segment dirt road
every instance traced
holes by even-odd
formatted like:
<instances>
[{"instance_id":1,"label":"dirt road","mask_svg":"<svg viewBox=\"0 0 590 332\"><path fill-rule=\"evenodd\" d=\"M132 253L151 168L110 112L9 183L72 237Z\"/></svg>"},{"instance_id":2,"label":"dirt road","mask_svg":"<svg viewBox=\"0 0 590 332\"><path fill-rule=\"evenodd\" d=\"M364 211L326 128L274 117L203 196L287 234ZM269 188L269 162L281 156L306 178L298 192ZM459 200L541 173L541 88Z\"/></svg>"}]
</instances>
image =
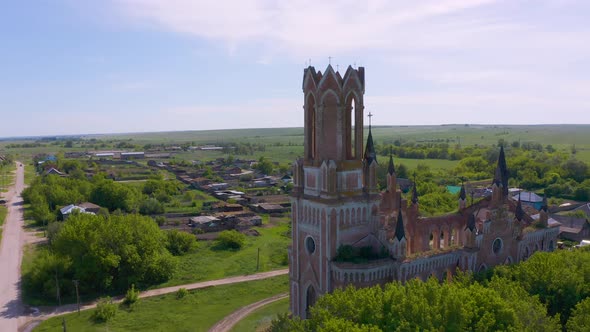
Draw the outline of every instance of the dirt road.
<instances>
[{"instance_id":1,"label":"dirt road","mask_svg":"<svg viewBox=\"0 0 590 332\"><path fill-rule=\"evenodd\" d=\"M215 324L208 332L229 332L233 327L236 324L241 320L254 311L266 305L274 302L288 297L290 295L288 293L284 293L259 301L243 307L237 310L220 321Z\"/></svg>"},{"instance_id":2,"label":"dirt road","mask_svg":"<svg viewBox=\"0 0 590 332\"><path fill-rule=\"evenodd\" d=\"M4 226L0 249L0 331L4 331L8 332L17 331L19 317L23 312L23 307L20 297L20 269L22 254L22 249L25 237L23 227L23 201L20 194L24 187L24 174L23 167L20 167L20 162L17 162L16 181L14 187L4 196L7 201L8 212Z\"/></svg>"}]
</instances>

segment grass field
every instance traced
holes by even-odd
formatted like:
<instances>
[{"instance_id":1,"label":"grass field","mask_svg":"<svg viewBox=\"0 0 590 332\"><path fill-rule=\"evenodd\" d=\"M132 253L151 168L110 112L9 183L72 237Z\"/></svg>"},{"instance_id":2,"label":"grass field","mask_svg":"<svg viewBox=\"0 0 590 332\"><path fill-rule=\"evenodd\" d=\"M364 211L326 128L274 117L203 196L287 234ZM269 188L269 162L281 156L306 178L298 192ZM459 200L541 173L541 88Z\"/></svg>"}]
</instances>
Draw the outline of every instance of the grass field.
<instances>
[{"instance_id":1,"label":"grass field","mask_svg":"<svg viewBox=\"0 0 590 332\"><path fill-rule=\"evenodd\" d=\"M292 242L287 235L289 229L287 222L283 221L272 227L267 226L252 228L259 232L260 236L247 236L243 249L237 250L217 249L215 241L200 241L196 250L178 257L179 265L172 278L165 283L150 287L150 289L179 285L201 281L213 280L233 276L250 274L288 267L287 246ZM29 245L24 248L21 270L23 275L30 271L34 258L42 250L46 250L46 245ZM23 301L30 305L56 305L56 300L42 298L40 294L33 294L23 291ZM80 294L83 301L88 301L96 298L98 294ZM62 297L62 303L74 303L76 299L71 295L70 297ZM260 251L259 269L257 270L258 247ZM265 218L265 223L269 220Z\"/></svg>"},{"instance_id":2,"label":"grass field","mask_svg":"<svg viewBox=\"0 0 590 332\"><path fill-rule=\"evenodd\" d=\"M373 136L376 144L391 144L396 140L419 142L447 142L452 145L459 144L463 146L481 145L488 146L496 143L501 139L507 142L519 141L540 143L544 146L550 144L558 150L569 151L575 144L579 159L590 162L590 125L441 125L437 126L373 126ZM94 135L82 136L83 140L94 138L107 143L110 147L118 141L125 141L140 146L147 144L180 144L187 143L197 145L235 142L267 145L265 152L256 152L252 155L243 155L239 158L256 159L263 155L279 162L291 162L298 156L303 155L303 128L261 128L255 129L161 132L120 134ZM15 141L0 141L0 153L9 153L17 155L28 156L39 153L56 153L68 151L84 151L82 147L66 148L53 142L43 142L44 146L29 148L15 148L7 149L5 145L30 142L35 140L17 140ZM190 160L207 160L224 157L223 153L216 151L196 151L176 154L177 159ZM365 138L369 131L365 129Z\"/></svg>"},{"instance_id":3,"label":"grass field","mask_svg":"<svg viewBox=\"0 0 590 332\"><path fill-rule=\"evenodd\" d=\"M236 324L231 331L234 332L251 332L255 331L257 332L262 331L269 326L272 320L276 318L278 314L287 313L289 310L289 298L285 298L265 306L255 311Z\"/></svg>"},{"instance_id":4,"label":"grass field","mask_svg":"<svg viewBox=\"0 0 590 332\"><path fill-rule=\"evenodd\" d=\"M233 276L248 274L282 268L286 268L288 264L287 257L287 246L291 243L291 239L285 235L288 231L288 223L281 223L273 227L261 227L253 228L259 232L261 236L247 236L246 242L243 248L239 250L225 250L217 249L214 242L200 241L198 249L191 253L179 257L179 267L172 279L165 283L152 287L157 288L178 285L193 282L217 279ZM256 270L257 262L258 248L260 248L260 254L259 271Z\"/></svg>"},{"instance_id":5,"label":"grass field","mask_svg":"<svg viewBox=\"0 0 590 332\"><path fill-rule=\"evenodd\" d=\"M49 331L62 331L62 317L65 317L68 331L206 331L215 323L239 308L280 293L288 292L288 276L281 276L263 280L213 287L191 291L184 298L176 299L176 293L143 299L138 302L132 311L127 310L124 306L120 306L116 316L107 323L94 323L91 317L95 309L84 311L79 315L75 313L52 318L39 325L34 331L40 332Z\"/></svg>"},{"instance_id":6,"label":"grass field","mask_svg":"<svg viewBox=\"0 0 590 332\"><path fill-rule=\"evenodd\" d=\"M0 166L0 193L2 192L6 192L8 187L9 187L14 184L15 175L14 171L16 166L13 162L12 164L4 166Z\"/></svg>"}]
</instances>

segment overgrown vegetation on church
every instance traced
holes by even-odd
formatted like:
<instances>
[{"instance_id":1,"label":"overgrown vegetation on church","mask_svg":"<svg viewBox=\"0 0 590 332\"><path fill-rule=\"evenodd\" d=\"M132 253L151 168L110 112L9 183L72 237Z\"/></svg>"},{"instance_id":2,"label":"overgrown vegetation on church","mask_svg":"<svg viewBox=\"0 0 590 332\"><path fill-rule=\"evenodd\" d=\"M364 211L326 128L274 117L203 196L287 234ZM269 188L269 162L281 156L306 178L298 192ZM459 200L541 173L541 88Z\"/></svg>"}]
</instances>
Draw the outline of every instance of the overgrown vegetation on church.
<instances>
[{"instance_id":1,"label":"overgrown vegetation on church","mask_svg":"<svg viewBox=\"0 0 590 332\"><path fill-rule=\"evenodd\" d=\"M516 265L499 266L485 274L476 276L459 274L450 282L441 283L433 277L426 282L415 279L403 284L396 282L390 283L383 287L378 286L356 289L351 286L337 290L320 298L310 310L311 318L306 320L284 316L273 322L270 331L465 331L558 331L563 328L569 331L587 331L590 321L590 250L579 250L574 251L538 252L527 261Z\"/></svg>"}]
</instances>

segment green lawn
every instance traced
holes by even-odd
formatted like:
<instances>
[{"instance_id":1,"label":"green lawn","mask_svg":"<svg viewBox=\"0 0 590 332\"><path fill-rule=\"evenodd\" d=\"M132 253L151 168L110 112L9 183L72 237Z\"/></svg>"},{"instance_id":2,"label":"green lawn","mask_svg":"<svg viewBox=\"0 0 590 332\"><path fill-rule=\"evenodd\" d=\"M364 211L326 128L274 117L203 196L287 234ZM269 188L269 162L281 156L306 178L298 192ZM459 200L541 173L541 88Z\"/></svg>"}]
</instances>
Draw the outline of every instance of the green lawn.
<instances>
[{"instance_id":1,"label":"green lawn","mask_svg":"<svg viewBox=\"0 0 590 332\"><path fill-rule=\"evenodd\" d=\"M191 291L183 298L177 299L175 293L143 299L138 302L131 312L121 305L116 315L109 323L94 323L91 318L93 310L84 311L79 315L75 313L52 318L39 325L34 331L62 331L62 317L65 317L68 331L75 331L206 331L218 321L241 307L284 292L288 292L288 276L281 276L263 280L213 287Z\"/></svg>"},{"instance_id":2,"label":"green lawn","mask_svg":"<svg viewBox=\"0 0 590 332\"><path fill-rule=\"evenodd\" d=\"M270 228L262 227L253 228L259 232L261 236L247 236L246 242L243 248L239 250L221 250L216 248L215 242L201 241L198 249L191 253L179 257L179 266L173 278L167 282L153 287L157 288L183 284L200 281L210 280L283 268L287 268L288 264L287 253L287 247L291 242L290 237L285 236L288 231L288 224L284 222ZM260 248L260 256L259 271L256 270L258 248Z\"/></svg>"},{"instance_id":3,"label":"green lawn","mask_svg":"<svg viewBox=\"0 0 590 332\"><path fill-rule=\"evenodd\" d=\"M287 313L289 310L289 298L285 298L267 305L255 311L236 324L231 331L234 332L250 332L255 331L257 332L262 331L269 326L272 320L276 318L278 314Z\"/></svg>"}]
</instances>

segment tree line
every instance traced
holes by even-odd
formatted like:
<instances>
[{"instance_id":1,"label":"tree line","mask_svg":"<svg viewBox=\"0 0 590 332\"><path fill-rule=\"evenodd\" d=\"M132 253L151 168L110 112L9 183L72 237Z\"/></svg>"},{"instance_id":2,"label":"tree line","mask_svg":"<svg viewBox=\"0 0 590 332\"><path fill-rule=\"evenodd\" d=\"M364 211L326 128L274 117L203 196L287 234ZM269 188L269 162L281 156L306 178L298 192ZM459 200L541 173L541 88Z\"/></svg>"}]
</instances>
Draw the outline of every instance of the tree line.
<instances>
[{"instance_id":1,"label":"tree line","mask_svg":"<svg viewBox=\"0 0 590 332\"><path fill-rule=\"evenodd\" d=\"M459 273L453 280L440 283L437 279L431 278L425 282L415 279L404 283L394 282L381 286L357 289L351 286L321 297L310 310L311 318L305 321L284 315L273 321L268 331L451 331L586 331L590 323L590 250L548 252L538 252L527 261L516 265L501 266L481 275Z\"/></svg>"}]
</instances>

